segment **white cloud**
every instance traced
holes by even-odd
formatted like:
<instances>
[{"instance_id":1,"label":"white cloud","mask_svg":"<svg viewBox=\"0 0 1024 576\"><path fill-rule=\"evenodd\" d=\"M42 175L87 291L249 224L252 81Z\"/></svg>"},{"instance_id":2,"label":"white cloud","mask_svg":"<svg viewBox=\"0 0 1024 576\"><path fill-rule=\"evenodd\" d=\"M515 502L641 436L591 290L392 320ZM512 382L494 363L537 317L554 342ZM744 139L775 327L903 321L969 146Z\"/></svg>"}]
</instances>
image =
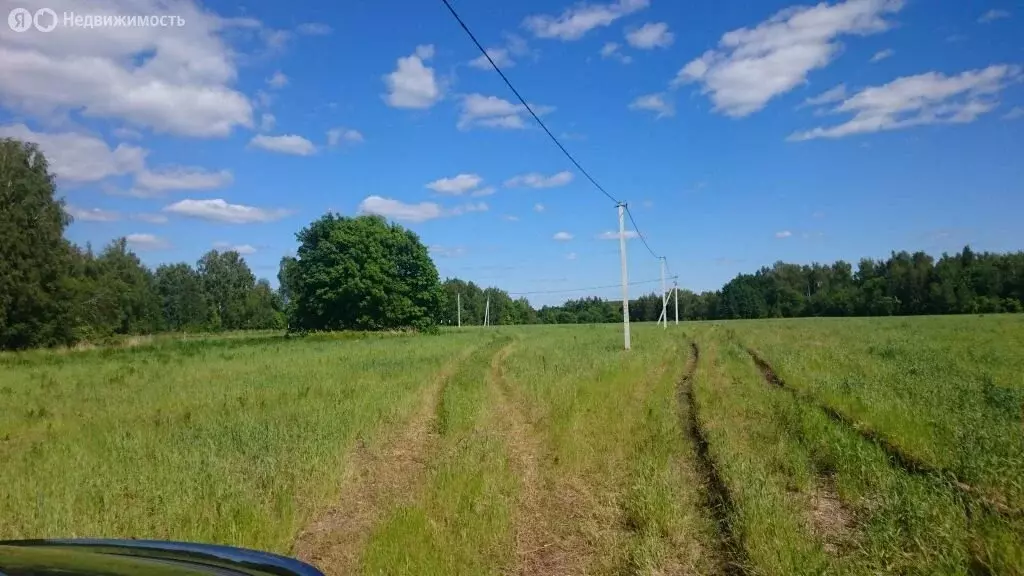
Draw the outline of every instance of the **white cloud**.
<instances>
[{"instance_id":1,"label":"white cloud","mask_svg":"<svg viewBox=\"0 0 1024 576\"><path fill-rule=\"evenodd\" d=\"M164 215L160 214L144 213L140 213L132 215L132 219L154 224L164 224L168 222L168 218Z\"/></svg>"},{"instance_id":2,"label":"white cloud","mask_svg":"<svg viewBox=\"0 0 1024 576\"><path fill-rule=\"evenodd\" d=\"M495 187L491 186L487 186L473 191L471 192L470 196L475 197L481 197L493 195L496 191Z\"/></svg>"},{"instance_id":3,"label":"white cloud","mask_svg":"<svg viewBox=\"0 0 1024 576\"><path fill-rule=\"evenodd\" d=\"M172 190L202 190L219 188L233 183L233 174L227 170L212 172L200 168L190 167L171 167L158 171L142 170L136 177L135 183L136 188L131 195L140 196L150 196Z\"/></svg>"},{"instance_id":4,"label":"white cloud","mask_svg":"<svg viewBox=\"0 0 1024 576\"><path fill-rule=\"evenodd\" d=\"M615 59L624 64L628 64L632 62L632 57L623 54L619 51L620 45L614 42L607 42L602 48L600 52L602 58L610 58Z\"/></svg>"},{"instance_id":5,"label":"white cloud","mask_svg":"<svg viewBox=\"0 0 1024 576\"><path fill-rule=\"evenodd\" d=\"M185 199L162 208L164 212L193 218L237 224L273 222L287 216L292 212L282 209L268 209L236 204L230 204L222 199L215 199L201 200Z\"/></svg>"},{"instance_id":6,"label":"white cloud","mask_svg":"<svg viewBox=\"0 0 1024 576\"><path fill-rule=\"evenodd\" d=\"M295 29L301 34L313 36L322 35L331 35L332 29L329 25L321 23L311 22L313 23L302 23Z\"/></svg>"},{"instance_id":7,"label":"white cloud","mask_svg":"<svg viewBox=\"0 0 1024 576\"><path fill-rule=\"evenodd\" d=\"M1002 118L1006 120L1013 120L1017 119L1024 118L1024 107L1020 106L1016 106L1007 113Z\"/></svg>"},{"instance_id":8,"label":"white cloud","mask_svg":"<svg viewBox=\"0 0 1024 576\"><path fill-rule=\"evenodd\" d=\"M898 129L918 125L949 123L968 123L997 107L996 95L1009 83L1021 78L1021 70L1018 66L994 65L987 68L969 71L953 76L948 76L935 72L899 78L885 85L867 88L845 100L834 109L833 113L850 113L855 116L845 123L830 127L820 127L790 135L789 140L798 141L819 138L840 138L848 135Z\"/></svg>"},{"instance_id":9,"label":"white cloud","mask_svg":"<svg viewBox=\"0 0 1024 576\"><path fill-rule=\"evenodd\" d=\"M342 141L355 144L356 143L360 143L364 141L363 135L358 130L341 127L331 128L327 133L328 143L329 146L336 146Z\"/></svg>"},{"instance_id":10,"label":"white cloud","mask_svg":"<svg viewBox=\"0 0 1024 576\"><path fill-rule=\"evenodd\" d=\"M462 110L457 125L460 130L465 130L475 126L512 129L521 129L526 127L524 118L528 113L526 107L494 96L485 96L474 92L463 97L461 102ZM553 111L552 107L530 104L533 111L540 116Z\"/></svg>"},{"instance_id":11,"label":"white cloud","mask_svg":"<svg viewBox=\"0 0 1024 576\"><path fill-rule=\"evenodd\" d=\"M427 184L425 187L440 194L455 195L461 195L477 187L483 182L483 178L476 174L461 173L453 177L439 179Z\"/></svg>"},{"instance_id":12,"label":"white cloud","mask_svg":"<svg viewBox=\"0 0 1024 576\"><path fill-rule=\"evenodd\" d=\"M566 255L566 259L569 260L575 260L577 259L577 255L575 252L571 252Z\"/></svg>"},{"instance_id":13,"label":"white cloud","mask_svg":"<svg viewBox=\"0 0 1024 576\"><path fill-rule=\"evenodd\" d=\"M265 132L272 131L276 124L276 118L273 114L267 113L263 113L261 117L259 130Z\"/></svg>"},{"instance_id":14,"label":"white cloud","mask_svg":"<svg viewBox=\"0 0 1024 576\"><path fill-rule=\"evenodd\" d=\"M366 198L359 204L359 212L366 214L375 214L400 221L421 222L442 217L445 213L439 204L431 202L423 202L416 204L409 204L396 200L373 195Z\"/></svg>"},{"instance_id":15,"label":"white cloud","mask_svg":"<svg viewBox=\"0 0 1024 576\"><path fill-rule=\"evenodd\" d=\"M875 63L891 57L895 54L895 50L891 49L885 49L880 51L873 55L870 61L871 63Z\"/></svg>"},{"instance_id":16,"label":"white cloud","mask_svg":"<svg viewBox=\"0 0 1024 576\"><path fill-rule=\"evenodd\" d=\"M540 203L536 203L534 206L534 211L540 213L545 211L546 209L544 205Z\"/></svg>"},{"instance_id":17,"label":"white cloud","mask_svg":"<svg viewBox=\"0 0 1024 576\"><path fill-rule=\"evenodd\" d=\"M670 117L675 115L674 104L670 101L666 101L666 93L656 93L638 97L629 104L629 109L634 110L644 110L657 113L655 118Z\"/></svg>"},{"instance_id":18,"label":"white cloud","mask_svg":"<svg viewBox=\"0 0 1024 576\"><path fill-rule=\"evenodd\" d=\"M467 252L467 249L463 247L446 247L437 245L429 246L429 251L433 254L435 254L440 257L453 258L464 256Z\"/></svg>"},{"instance_id":19,"label":"white cloud","mask_svg":"<svg viewBox=\"0 0 1024 576\"><path fill-rule=\"evenodd\" d=\"M1008 18L1012 15L1008 11L1004 10L996 9L992 9L983 14L978 20L979 23L989 23L1001 19Z\"/></svg>"},{"instance_id":20,"label":"white cloud","mask_svg":"<svg viewBox=\"0 0 1024 576\"><path fill-rule=\"evenodd\" d=\"M215 242L213 246L216 249L222 251L234 251L241 255L250 255L257 252L257 248L249 244L233 245L227 242Z\"/></svg>"},{"instance_id":21,"label":"white cloud","mask_svg":"<svg viewBox=\"0 0 1024 576\"><path fill-rule=\"evenodd\" d=\"M434 49L432 45L422 45L417 47L414 54L397 59L397 67L395 71L383 77L387 88L387 93L384 98L388 105L397 108L420 109L430 108L442 98L442 90L437 80L433 69L424 65L424 61L433 57Z\"/></svg>"},{"instance_id":22,"label":"white cloud","mask_svg":"<svg viewBox=\"0 0 1024 576\"><path fill-rule=\"evenodd\" d=\"M263 90L257 90L255 97L257 107L268 108L274 102L275 96Z\"/></svg>"},{"instance_id":23,"label":"white cloud","mask_svg":"<svg viewBox=\"0 0 1024 576\"><path fill-rule=\"evenodd\" d=\"M809 106L816 106L841 101L847 97L847 93L845 84L839 84L833 88L817 96L811 97L804 101L804 105Z\"/></svg>"},{"instance_id":24,"label":"white cloud","mask_svg":"<svg viewBox=\"0 0 1024 576\"><path fill-rule=\"evenodd\" d=\"M512 222L517 222L521 219L517 216L513 215L504 215L503 218L504 220Z\"/></svg>"},{"instance_id":25,"label":"white cloud","mask_svg":"<svg viewBox=\"0 0 1024 576\"><path fill-rule=\"evenodd\" d=\"M136 250L156 250L170 248L170 244L165 240L152 234L144 233L129 234L125 237L127 244L132 248Z\"/></svg>"},{"instance_id":26,"label":"white cloud","mask_svg":"<svg viewBox=\"0 0 1024 576\"><path fill-rule=\"evenodd\" d=\"M845 35L867 35L883 32L892 26L883 17L902 8L904 0L848 0L832 5L823 2L811 7L794 7L785 9L753 28L742 28L728 32L720 39L718 49L708 51L682 68L674 80L673 85L696 83L700 85L702 93L709 95L717 111L733 117L742 117L762 109L772 98L786 93L805 82L810 71L827 66L840 51L839 37Z\"/></svg>"},{"instance_id":27,"label":"white cloud","mask_svg":"<svg viewBox=\"0 0 1024 576\"><path fill-rule=\"evenodd\" d=\"M22 123L8 126L0 126L0 136L36 143L47 157L52 172L62 179L78 182L94 182L108 177L132 173L143 169L147 151L134 145L120 144L112 150L101 138L71 132L59 133L41 133L33 131ZM0 61L0 69L4 65Z\"/></svg>"},{"instance_id":28,"label":"white cloud","mask_svg":"<svg viewBox=\"0 0 1024 576\"><path fill-rule=\"evenodd\" d=\"M316 147L306 138L296 135L269 136L260 134L251 139L249 145L258 148L273 152L304 156L313 155L316 151Z\"/></svg>"},{"instance_id":29,"label":"white cloud","mask_svg":"<svg viewBox=\"0 0 1024 576\"><path fill-rule=\"evenodd\" d=\"M553 240L560 241L569 241L573 239L573 235L571 233L560 231L553 235Z\"/></svg>"},{"instance_id":30,"label":"white cloud","mask_svg":"<svg viewBox=\"0 0 1024 576\"><path fill-rule=\"evenodd\" d=\"M278 89L282 88L288 84L290 79L280 71L276 71L268 80L267 78L267 84L272 88Z\"/></svg>"},{"instance_id":31,"label":"white cloud","mask_svg":"<svg viewBox=\"0 0 1024 576\"><path fill-rule=\"evenodd\" d=\"M664 48L670 46L674 40L674 34L670 31L667 23L661 22L656 23L648 23L637 29L632 30L626 34L627 42L632 46L639 49L643 49Z\"/></svg>"},{"instance_id":32,"label":"white cloud","mask_svg":"<svg viewBox=\"0 0 1024 576\"><path fill-rule=\"evenodd\" d=\"M75 112L86 117L122 120L136 127L149 128L157 132L196 137L225 137L236 127L252 127L252 107L247 97L232 87L237 78L236 53L222 38L228 29L240 27L239 22L219 17L190 0L169 3L162 0L49 0L45 5L59 15L68 12L102 17L131 14L178 17L188 24L154 29L142 27L60 27L49 33L0 33L0 78L19 79L0 83L0 104L37 117L52 118Z\"/></svg>"},{"instance_id":33,"label":"white cloud","mask_svg":"<svg viewBox=\"0 0 1024 576\"><path fill-rule=\"evenodd\" d=\"M499 68L509 68L514 66L515 62L511 58L509 50L505 48L489 48L485 51ZM469 62L469 65L476 68L486 70L492 69L491 64L483 54Z\"/></svg>"},{"instance_id":34,"label":"white cloud","mask_svg":"<svg viewBox=\"0 0 1024 576\"><path fill-rule=\"evenodd\" d=\"M566 41L579 39L592 29L608 26L622 17L645 8L649 5L649 0L620 0L607 4L578 4L566 10L560 16L540 15L530 16L524 20L523 25L539 38L555 38Z\"/></svg>"},{"instance_id":35,"label":"white cloud","mask_svg":"<svg viewBox=\"0 0 1024 576\"><path fill-rule=\"evenodd\" d=\"M538 173L530 173L516 176L506 181L504 185L511 188L518 187L541 188L548 188L564 186L570 183L573 179L573 174L568 171L563 171L549 176L545 176Z\"/></svg>"},{"instance_id":36,"label":"white cloud","mask_svg":"<svg viewBox=\"0 0 1024 576\"><path fill-rule=\"evenodd\" d=\"M792 232L787 230L777 232L773 235L778 239L783 239L788 238L792 236Z\"/></svg>"},{"instance_id":37,"label":"white cloud","mask_svg":"<svg viewBox=\"0 0 1024 576\"><path fill-rule=\"evenodd\" d=\"M100 208L85 209L69 205L64 208L66 213L72 217L75 221L88 222L113 222L120 219L120 215L118 212L99 209Z\"/></svg>"},{"instance_id":38,"label":"white cloud","mask_svg":"<svg viewBox=\"0 0 1024 576\"><path fill-rule=\"evenodd\" d=\"M465 213L489 211L489 206L484 202L480 201L475 203L469 203L457 206L445 211L445 215L452 215L457 216Z\"/></svg>"},{"instance_id":39,"label":"white cloud","mask_svg":"<svg viewBox=\"0 0 1024 576\"><path fill-rule=\"evenodd\" d=\"M621 237L618 232L611 231L607 231L598 235L597 238L601 240L617 240ZM639 235L635 231L631 230L627 230L622 234L627 240L635 238Z\"/></svg>"}]
</instances>

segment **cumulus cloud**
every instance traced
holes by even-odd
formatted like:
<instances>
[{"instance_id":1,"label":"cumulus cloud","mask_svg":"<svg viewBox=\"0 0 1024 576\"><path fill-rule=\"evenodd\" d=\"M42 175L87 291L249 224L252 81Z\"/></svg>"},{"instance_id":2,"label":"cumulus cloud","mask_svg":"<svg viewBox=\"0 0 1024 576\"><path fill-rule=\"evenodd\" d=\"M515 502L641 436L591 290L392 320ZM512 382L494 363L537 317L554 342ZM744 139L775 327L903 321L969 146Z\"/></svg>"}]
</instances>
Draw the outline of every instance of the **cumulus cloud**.
<instances>
[{"instance_id":1,"label":"cumulus cloud","mask_svg":"<svg viewBox=\"0 0 1024 576\"><path fill-rule=\"evenodd\" d=\"M219 188L233 183L233 174L227 170L213 172L193 167L171 167L156 171L144 170L137 175L135 181L137 196L152 195L173 190L201 190ZM140 189L150 194L139 193Z\"/></svg>"},{"instance_id":2,"label":"cumulus cloud","mask_svg":"<svg viewBox=\"0 0 1024 576\"><path fill-rule=\"evenodd\" d=\"M144 233L133 233L125 237L127 243L132 249L140 251L166 249L171 247L170 243L164 239L152 234Z\"/></svg>"},{"instance_id":3,"label":"cumulus cloud","mask_svg":"<svg viewBox=\"0 0 1024 576\"><path fill-rule=\"evenodd\" d=\"M788 238L792 236L792 232L787 230L777 232L773 235L778 239L783 239Z\"/></svg>"},{"instance_id":4,"label":"cumulus cloud","mask_svg":"<svg viewBox=\"0 0 1024 576\"><path fill-rule=\"evenodd\" d=\"M1001 19L1008 18L1012 15L1008 11L999 9L993 9L984 13L978 20L979 23L989 23Z\"/></svg>"},{"instance_id":5,"label":"cumulus cloud","mask_svg":"<svg viewBox=\"0 0 1024 576\"><path fill-rule=\"evenodd\" d=\"M440 194L453 195L461 195L477 187L483 182L483 178L476 174L461 173L453 177L439 179L427 184L425 187Z\"/></svg>"},{"instance_id":6,"label":"cumulus cloud","mask_svg":"<svg viewBox=\"0 0 1024 576\"><path fill-rule=\"evenodd\" d=\"M788 140L799 141L820 138L839 138L850 135L891 130L927 124L968 123L999 106L996 98L1009 82L1019 80L1021 76L1021 67L1006 65L994 65L987 68L969 71L951 77L935 72L899 78L885 85L867 88L841 102L832 113L853 114L853 118L844 123L829 127L819 127L791 135Z\"/></svg>"},{"instance_id":7,"label":"cumulus cloud","mask_svg":"<svg viewBox=\"0 0 1024 576\"><path fill-rule=\"evenodd\" d=\"M878 52L873 55L870 61L872 63L876 63L883 60L891 57L895 54L895 50L891 49L885 49Z\"/></svg>"},{"instance_id":8,"label":"cumulus cloud","mask_svg":"<svg viewBox=\"0 0 1024 576\"><path fill-rule=\"evenodd\" d=\"M384 76L384 81L387 88L385 100L388 105L396 108L417 109L423 109L430 108L442 98L442 90L435 76L434 70L423 63L434 56L434 47L430 45L421 45L416 48L414 54L397 59L397 66L395 71Z\"/></svg>"},{"instance_id":9,"label":"cumulus cloud","mask_svg":"<svg viewBox=\"0 0 1024 576\"><path fill-rule=\"evenodd\" d=\"M846 87L845 84L840 84L823 93L805 100L804 105L809 106L817 106L836 102L844 100L847 95Z\"/></svg>"},{"instance_id":10,"label":"cumulus cloud","mask_svg":"<svg viewBox=\"0 0 1024 576\"><path fill-rule=\"evenodd\" d=\"M97 208L85 209L70 205L64 207L65 212L72 217L75 221L86 222L112 222L120 219L120 215L118 212L105 210Z\"/></svg>"},{"instance_id":11,"label":"cumulus cloud","mask_svg":"<svg viewBox=\"0 0 1024 576\"><path fill-rule=\"evenodd\" d=\"M654 112L658 118L675 116L674 104L670 101L666 100L666 93L656 93L640 96L633 100L629 105L629 109L634 110L641 110Z\"/></svg>"},{"instance_id":12,"label":"cumulus cloud","mask_svg":"<svg viewBox=\"0 0 1024 576\"><path fill-rule=\"evenodd\" d=\"M335 146L340 143L345 142L354 144L364 142L364 137L358 130L341 127L331 128L327 133L328 143L329 146Z\"/></svg>"},{"instance_id":13,"label":"cumulus cloud","mask_svg":"<svg viewBox=\"0 0 1024 576\"><path fill-rule=\"evenodd\" d=\"M578 4L564 11L559 16L543 15L536 15L527 17L522 24L538 38L554 38L566 41L580 39L589 31L599 27L606 27L625 16L648 7L650 0L619 0L615 2L604 4Z\"/></svg>"},{"instance_id":14,"label":"cumulus cloud","mask_svg":"<svg viewBox=\"0 0 1024 576\"><path fill-rule=\"evenodd\" d=\"M237 79L236 52L223 39L228 29L241 27L241 22L218 17L191 0L170 3L159 0L48 0L46 6L60 15L66 12L103 16L134 14L181 17L188 25L162 27L157 30L137 27L103 27L91 28L59 26L49 33L0 33L0 77L19 80L0 83L0 103L19 112L47 118L75 112L87 117L121 120L133 126L170 134L197 137L225 137L236 127L252 127L252 107L247 97L232 87ZM245 26L259 26L258 22L247 20Z\"/></svg>"},{"instance_id":15,"label":"cumulus cloud","mask_svg":"<svg viewBox=\"0 0 1024 576\"><path fill-rule=\"evenodd\" d=\"M575 260L577 259L577 255L575 252L571 252L566 255L566 259L569 260Z\"/></svg>"},{"instance_id":16,"label":"cumulus cloud","mask_svg":"<svg viewBox=\"0 0 1024 576\"><path fill-rule=\"evenodd\" d=\"M241 255L250 255L257 252L257 248L249 244L233 245L227 242L220 241L214 243L213 247L218 250L223 251L234 251Z\"/></svg>"},{"instance_id":17,"label":"cumulus cloud","mask_svg":"<svg viewBox=\"0 0 1024 576\"><path fill-rule=\"evenodd\" d=\"M1024 118L1024 107L1020 106L1015 106L1017 107L1012 108L1008 113L1003 116L1003 119L1008 120L1012 120Z\"/></svg>"},{"instance_id":18,"label":"cumulus cloud","mask_svg":"<svg viewBox=\"0 0 1024 576\"><path fill-rule=\"evenodd\" d=\"M136 172L143 169L147 152L142 148L131 145L121 144L112 149L102 140L96 137L71 132L57 133L41 133L33 131L23 124L16 124L7 126L0 126L0 137L13 138L38 144L50 163L50 169L58 178L75 182L95 182L111 176L116 176Z\"/></svg>"},{"instance_id":19,"label":"cumulus cloud","mask_svg":"<svg viewBox=\"0 0 1024 576\"><path fill-rule=\"evenodd\" d=\"M550 176L545 176L539 173L529 173L512 177L503 184L507 187L512 188L518 187L543 188L559 187L569 184L573 179L573 174L568 171L563 171Z\"/></svg>"},{"instance_id":20,"label":"cumulus cloud","mask_svg":"<svg viewBox=\"0 0 1024 576\"><path fill-rule=\"evenodd\" d=\"M619 50L620 46L618 43L612 42L607 42L602 48L600 52L602 58L609 58L617 60L624 64L628 64L632 62L632 57L627 55L622 54Z\"/></svg>"},{"instance_id":21,"label":"cumulus cloud","mask_svg":"<svg viewBox=\"0 0 1024 576\"><path fill-rule=\"evenodd\" d=\"M444 217L462 215L467 213L487 211L490 207L484 202L469 203L446 209L434 202L407 203L397 200L374 195L366 198L359 204L359 212L365 214L374 214L397 220L417 223Z\"/></svg>"},{"instance_id":22,"label":"cumulus cloud","mask_svg":"<svg viewBox=\"0 0 1024 576\"><path fill-rule=\"evenodd\" d=\"M475 126L482 127L513 129L521 129L526 127L525 118L528 113L526 107L494 96L486 96L476 93L463 96L461 103L461 112L457 125L458 129L465 130ZM554 110L553 107L535 105L531 103L531 107L536 114L543 115Z\"/></svg>"},{"instance_id":23,"label":"cumulus cloud","mask_svg":"<svg viewBox=\"0 0 1024 576\"><path fill-rule=\"evenodd\" d=\"M619 233L614 231L607 231L598 235L596 239L605 240L618 240L620 237ZM635 231L631 230L627 230L623 233L623 237L627 239L632 239L638 237L638 235Z\"/></svg>"},{"instance_id":24,"label":"cumulus cloud","mask_svg":"<svg viewBox=\"0 0 1024 576\"><path fill-rule=\"evenodd\" d=\"M495 187L491 186L480 188L471 192L469 196L476 197L480 197L489 196L495 193L496 191Z\"/></svg>"},{"instance_id":25,"label":"cumulus cloud","mask_svg":"<svg viewBox=\"0 0 1024 576\"><path fill-rule=\"evenodd\" d=\"M505 48L489 48L485 50L487 54L499 68L509 68L515 65L515 61L511 58L509 50ZM475 68L487 70L492 68L491 64L485 56L482 54L469 62L469 65Z\"/></svg>"},{"instance_id":26,"label":"cumulus cloud","mask_svg":"<svg viewBox=\"0 0 1024 576\"><path fill-rule=\"evenodd\" d=\"M273 130L276 124L276 118L273 114L267 113L263 113L261 117L259 129L264 132L268 132Z\"/></svg>"},{"instance_id":27,"label":"cumulus cloud","mask_svg":"<svg viewBox=\"0 0 1024 576\"><path fill-rule=\"evenodd\" d=\"M272 88L278 89L282 88L288 84L290 79L280 71L276 71L271 77L267 79L267 84Z\"/></svg>"},{"instance_id":28,"label":"cumulus cloud","mask_svg":"<svg viewBox=\"0 0 1024 576\"><path fill-rule=\"evenodd\" d=\"M544 205L540 203L536 203L534 206L534 211L540 213L545 211L546 209Z\"/></svg>"},{"instance_id":29,"label":"cumulus cloud","mask_svg":"<svg viewBox=\"0 0 1024 576\"><path fill-rule=\"evenodd\" d=\"M670 46L674 40L674 34L669 31L668 24L661 22L656 23L648 23L639 28L627 32L626 37L628 43L635 48L644 49L664 48Z\"/></svg>"},{"instance_id":30,"label":"cumulus cloud","mask_svg":"<svg viewBox=\"0 0 1024 576\"><path fill-rule=\"evenodd\" d=\"M269 209L237 204L230 204L222 199L213 199L203 200L185 199L162 208L164 212L199 219L236 224L263 223L279 220L289 215L290 211L282 209Z\"/></svg>"},{"instance_id":31,"label":"cumulus cloud","mask_svg":"<svg viewBox=\"0 0 1024 576\"><path fill-rule=\"evenodd\" d=\"M571 233L560 231L553 235L553 240L560 241L569 241L573 239L573 235Z\"/></svg>"},{"instance_id":32,"label":"cumulus cloud","mask_svg":"<svg viewBox=\"0 0 1024 576\"><path fill-rule=\"evenodd\" d=\"M771 99L783 94L804 83L810 72L828 65L842 49L838 39L845 35L866 35L880 33L892 26L884 17L900 10L904 0L847 0L832 6L823 2L811 7L796 7L784 9L753 28L742 28L728 32L720 39L718 48L708 51L682 68L674 80L673 85L697 83L704 94L709 95L715 110L732 117L743 117L762 109Z\"/></svg>"},{"instance_id":33,"label":"cumulus cloud","mask_svg":"<svg viewBox=\"0 0 1024 576\"><path fill-rule=\"evenodd\" d=\"M251 139L249 145L253 147L273 152L295 155L306 156L314 154L317 151L315 145L307 139L298 135L290 135L272 136L260 134Z\"/></svg>"}]
</instances>

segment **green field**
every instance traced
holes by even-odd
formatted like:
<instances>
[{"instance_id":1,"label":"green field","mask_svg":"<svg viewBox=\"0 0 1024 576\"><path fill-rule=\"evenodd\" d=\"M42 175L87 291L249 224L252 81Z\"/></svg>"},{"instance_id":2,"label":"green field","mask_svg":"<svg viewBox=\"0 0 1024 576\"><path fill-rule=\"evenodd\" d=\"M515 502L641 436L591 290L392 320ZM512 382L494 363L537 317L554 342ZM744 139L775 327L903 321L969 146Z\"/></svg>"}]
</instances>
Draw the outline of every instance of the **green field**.
<instances>
[{"instance_id":1,"label":"green field","mask_svg":"<svg viewBox=\"0 0 1024 576\"><path fill-rule=\"evenodd\" d=\"M46 537L135 537L226 543L295 555L332 574L1024 574L1024 316L958 317L741 321L634 326L633 351L621 351L621 327L614 325L471 328L434 335L345 335L291 338L265 333L183 340L168 336L115 348L0 354L0 539Z\"/></svg>"}]
</instances>

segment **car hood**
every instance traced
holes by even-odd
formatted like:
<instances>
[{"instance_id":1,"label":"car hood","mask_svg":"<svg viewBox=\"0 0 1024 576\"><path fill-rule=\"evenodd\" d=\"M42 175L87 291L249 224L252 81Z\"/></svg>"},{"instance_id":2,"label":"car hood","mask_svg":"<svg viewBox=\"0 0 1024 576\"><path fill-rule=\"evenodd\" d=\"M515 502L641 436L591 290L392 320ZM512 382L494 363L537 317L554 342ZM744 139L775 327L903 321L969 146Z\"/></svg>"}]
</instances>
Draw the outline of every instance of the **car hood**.
<instances>
[{"instance_id":1,"label":"car hood","mask_svg":"<svg viewBox=\"0 0 1024 576\"><path fill-rule=\"evenodd\" d=\"M158 576L324 576L321 572L312 566L291 558L259 551L216 545L147 540L58 539L40 540L0 541L0 576L125 576L142 574Z\"/></svg>"}]
</instances>

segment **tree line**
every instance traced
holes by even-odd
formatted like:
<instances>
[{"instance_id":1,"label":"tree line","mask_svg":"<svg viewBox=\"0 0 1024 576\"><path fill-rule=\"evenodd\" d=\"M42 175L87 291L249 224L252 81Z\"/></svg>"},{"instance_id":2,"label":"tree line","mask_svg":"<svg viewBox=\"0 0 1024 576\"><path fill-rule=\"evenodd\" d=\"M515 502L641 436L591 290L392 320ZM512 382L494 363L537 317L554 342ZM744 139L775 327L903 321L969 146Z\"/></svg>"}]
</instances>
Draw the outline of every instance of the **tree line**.
<instances>
[{"instance_id":1,"label":"tree line","mask_svg":"<svg viewBox=\"0 0 1024 576\"><path fill-rule=\"evenodd\" d=\"M455 278L441 280L427 249L415 233L378 216L347 217L328 213L296 233L297 253L281 260L276 291L267 280L257 279L238 252L211 250L195 263L162 264L153 270L144 265L122 237L95 254L91 246L79 247L63 238L69 221L44 155L32 144L6 138L0 141L0 350L65 345L83 341L102 341L114 336L172 331L204 331L287 328L294 332L326 330L433 330L442 325L461 324L482 325L488 300L492 325L551 323L602 323L622 321L621 302L589 297L534 309L526 298L513 298L507 291ZM967 246L960 253L934 258L924 253L895 252L886 260L861 259L855 272L848 262L802 265L779 262L750 274L739 274L718 291L679 293L679 318L685 320L820 316L859 316L1019 312L1024 311L1024 252L1004 254L976 253ZM655 321L662 310L661 295L647 294L630 301L631 321ZM669 317L674 318L674 302L670 302Z\"/></svg>"},{"instance_id":2,"label":"tree line","mask_svg":"<svg viewBox=\"0 0 1024 576\"><path fill-rule=\"evenodd\" d=\"M266 280L257 280L239 253L210 251L193 266L187 263L164 264L151 271L129 248L124 238L114 240L97 253L90 246L78 247L62 236L71 219L65 212L63 201L56 198L56 186L45 157L35 145L7 138L0 141L0 350L69 345L82 341L99 342L118 335L150 334L162 331L197 331L284 328L283 308L279 296Z\"/></svg>"}]
</instances>

